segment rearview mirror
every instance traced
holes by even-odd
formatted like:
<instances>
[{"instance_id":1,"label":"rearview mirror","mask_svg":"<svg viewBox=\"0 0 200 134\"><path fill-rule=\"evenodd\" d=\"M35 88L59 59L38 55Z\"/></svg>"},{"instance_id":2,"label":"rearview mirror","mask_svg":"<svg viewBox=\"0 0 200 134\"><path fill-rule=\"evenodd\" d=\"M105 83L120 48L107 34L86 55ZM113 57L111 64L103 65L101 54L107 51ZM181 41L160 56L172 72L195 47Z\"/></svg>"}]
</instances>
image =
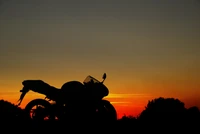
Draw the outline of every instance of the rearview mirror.
<instances>
[{"instance_id":1,"label":"rearview mirror","mask_svg":"<svg viewBox=\"0 0 200 134\"><path fill-rule=\"evenodd\" d=\"M107 76L106 77L106 73L104 73L102 78L105 80Z\"/></svg>"}]
</instances>

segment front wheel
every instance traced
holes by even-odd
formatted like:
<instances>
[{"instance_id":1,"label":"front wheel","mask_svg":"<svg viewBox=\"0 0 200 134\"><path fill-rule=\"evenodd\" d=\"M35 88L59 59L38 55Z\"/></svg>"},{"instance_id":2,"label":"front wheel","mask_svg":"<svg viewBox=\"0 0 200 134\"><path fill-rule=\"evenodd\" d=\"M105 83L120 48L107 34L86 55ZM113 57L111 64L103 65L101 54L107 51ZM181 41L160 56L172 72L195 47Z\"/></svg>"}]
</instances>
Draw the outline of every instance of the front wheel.
<instances>
[{"instance_id":1,"label":"front wheel","mask_svg":"<svg viewBox=\"0 0 200 134\"><path fill-rule=\"evenodd\" d=\"M35 120L42 121L50 119L52 119L53 114L52 116L51 104L47 101L43 99L35 99L31 101L26 105L25 110L26 114L29 119Z\"/></svg>"},{"instance_id":2,"label":"front wheel","mask_svg":"<svg viewBox=\"0 0 200 134\"><path fill-rule=\"evenodd\" d=\"M69 105L66 105L66 110L63 111L65 111L64 120L73 121L84 121L88 122L92 121L97 122L111 123L117 121L117 113L114 107L109 101L105 100L101 100L93 103L89 102L81 102Z\"/></svg>"},{"instance_id":3,"label":"front wheel","mask_svg":"<svg viewBox=\"0 0 200 134\"><path fill-rule=\"evenodd\" d=\"M117 120L117 113L114 107L109 101L105 100L101 100L97 106L96 109L96 114L97 120L109 122L112 122Z\"/></svg>"}]
</instances>

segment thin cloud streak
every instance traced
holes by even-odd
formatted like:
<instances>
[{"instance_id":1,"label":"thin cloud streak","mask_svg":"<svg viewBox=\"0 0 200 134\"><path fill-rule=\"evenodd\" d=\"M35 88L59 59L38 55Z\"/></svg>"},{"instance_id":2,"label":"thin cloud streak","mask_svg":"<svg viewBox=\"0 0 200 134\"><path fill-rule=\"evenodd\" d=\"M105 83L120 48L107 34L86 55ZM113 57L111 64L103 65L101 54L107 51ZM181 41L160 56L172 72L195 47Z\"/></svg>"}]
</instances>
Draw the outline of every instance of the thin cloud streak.
<instances>
[{"instance_id":1,"label":"thin cloud streak","mask_svg":"<svg viewBox=\"0 0 200 134\"><path fill-rule=\"evenodd\" d=\"M111 101L112 104L124 104L131 103L133 102L123 101L118 101L120 102L115 101Z\"/></svg>"},{"instance_id":2,"label":"thin cloud streak","mask_svg":"<svg viewBox=\"0 0 200 134\"><path fill-rule=\"evenodd\" d=\"M127 98L140 97L152 97L152 95L146 94L111 94L113 93L109 94L106 98Z\"/></svg>"}]
</instances>

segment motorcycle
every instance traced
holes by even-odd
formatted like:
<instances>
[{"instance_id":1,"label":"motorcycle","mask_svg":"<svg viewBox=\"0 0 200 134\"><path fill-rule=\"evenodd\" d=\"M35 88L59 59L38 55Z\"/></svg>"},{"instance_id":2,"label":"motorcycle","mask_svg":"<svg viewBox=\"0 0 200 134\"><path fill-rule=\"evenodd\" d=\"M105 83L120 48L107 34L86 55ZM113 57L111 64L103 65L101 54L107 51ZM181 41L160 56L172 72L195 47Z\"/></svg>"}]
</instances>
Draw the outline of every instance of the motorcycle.
<instances>
[{"instance_id":1,"label":"motorcycle","mask_svg":"<svg viewBox=\"0 0 200 134\"><path fill-rule=\"evenodd\" d=\"M106 73L104 73L101 82L90 75L88 75L82 83L78 81L74 80L75 81L69 81L63 84L61 88L57 88L48 84L41 80L24 80L22 83L23 87L21 91L20 89L21 94L19 100L18 107L22 101L25 96L30 90L37 93L44 94L46 97L43 99L39 98L31 101L26 105L24 109L27 117L33 120L71 120L69 119L76 120L90 120L88 119L99 121L113 121L117 120L117 113L113 105L108 101L103 98L108 95L110 90L106 87L103 83L106 78Z\"/></svg>"}]
</instances>

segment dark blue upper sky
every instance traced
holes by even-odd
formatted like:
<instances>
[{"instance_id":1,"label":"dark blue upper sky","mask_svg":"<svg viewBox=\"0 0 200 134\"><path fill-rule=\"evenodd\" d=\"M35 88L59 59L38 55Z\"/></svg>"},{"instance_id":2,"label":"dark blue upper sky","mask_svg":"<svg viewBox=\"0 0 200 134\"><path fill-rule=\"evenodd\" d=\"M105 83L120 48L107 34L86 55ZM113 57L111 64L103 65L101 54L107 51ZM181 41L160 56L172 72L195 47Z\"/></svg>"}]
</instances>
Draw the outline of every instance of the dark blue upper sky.
<instances>
[{"instance_id":1,"label":"dark blue upper sky","mask_svg":"<svg viewBox=\"0 0 200 134\"><path fill-rule=\"evenodd\" d=\"M170 90L162 90L167 84L169 88L175 85L178 94L186 93L185 87L180 86L183 83L189 83L186 87L193 86L192 94L200 93L197 89L199 85L200 51L200 0L0 0L0 84L8 88L19 86L20 88L22 79L43 79L57 86L61 86L64 81L72 79L82 80L85 76L89 74L101 77L102 73L107 72L110 79L107 82L113 92L135 93L154 93L170 95L174 88ZM152 92L152 86L156 88ZM9 85L12 81L13 85Z\"/></svg>"}]
</instances>

